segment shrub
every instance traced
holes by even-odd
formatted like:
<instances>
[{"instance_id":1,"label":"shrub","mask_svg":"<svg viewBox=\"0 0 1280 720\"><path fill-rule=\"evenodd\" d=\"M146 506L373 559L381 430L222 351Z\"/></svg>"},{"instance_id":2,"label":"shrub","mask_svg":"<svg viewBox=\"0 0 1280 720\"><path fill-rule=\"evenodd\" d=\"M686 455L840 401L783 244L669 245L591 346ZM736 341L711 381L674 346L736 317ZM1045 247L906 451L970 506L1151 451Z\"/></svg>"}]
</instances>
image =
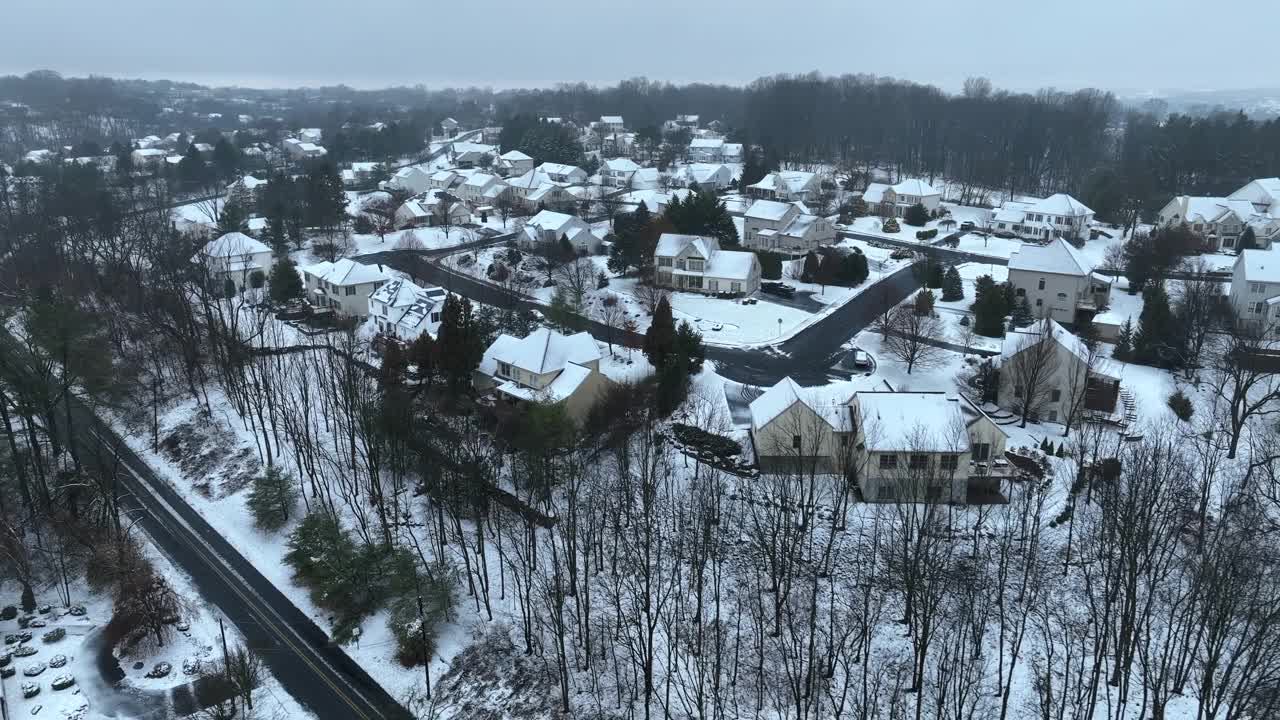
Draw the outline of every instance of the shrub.
<instances>
[{"instance_id":1,"label":"shrub","mask_svg":"<svg viewBox=\"0 0 1280 720\"><path fill-rule=\"evenodd\" d=\"M771 280L780 280L782 276L783 259L781 254L775 252L763 250L757 250L756 254L761 266L761 275L762 279Z\"/></svg>"},{"instance_id":2,"label":"shrub","mask_svg":"<svg viewBox=\"0 0 1280 720\"><path fill-rule=\"evenodd\" d=\"M441 565L429 575L419 574L413 592L406 592L391 602L388 626L396 641L396 659L405 668L424 665L427 658L435 652L438 627L446 619L453 604L457 580L456 573L450 568ZM420 611L418 603L418 587L421 593L422 606ZM426 629L424 642L423 623Z\"/></svg>"},{"instance_id":3,"label":"shrub","mask_svg":"<svg viewBox=\"0 0 1280 720\"><path fill-rule=\"evenodd\" d=\"M889 218L882 224L882 232L889 233L896 233L900 231L900 224L896 218Z\"/></svg>"},{"instance_id":4,"label":"shrub","mask_svg":"<svg viewBox=\"0 0 1280 720\"><path fill-rule=\"evenodd\" d=\"M916 203L908 208L903 215L903 219L908 225L919 226L923 226L927 224L930 218L928 210L920 203Z\"/></svg>"},{"instance_id":5,"label":"shrub","mask_svg":"<svg viewBox=\"0 0 1280 720\"><path fill-rule=\"evenodd\" d=\"M256 289L260 289L264 287L266 280L266 275L260 270L254 270L249 277L249 283L251 288Z\"/></svg>"},{"instance_id":6,"label":"shrub","mask_svg":"<svg viewBox=\"0 0 1280 720\"><path fill-rule=\"evenodd\" d=\"M923 316L929 316L933 314L935 302L935 297L933 293L926 289L918 292L914 300L914 310L916 315Z\"/></svg>"},{"instance_id":7,"label":"shrub","mask_svg":"<svg viewBox=\"0 0 1280 720\"><path fill-rule=\"evenodd\" d=\"M12 620L17 617L18 611L17 606L9 605L0 610L0 621L5 621Z\"/></svg>"},{"instance_id":8,"label":"shrub","mask_svg":"<svg viewBox=\"0 0 1280 720\"><path fill-rule=\"evenodd\" d=\"M362 234L372 234L374 231L374 225L371 219L365 215L361 215L356 217L353 222L353 229L355 233Z\"/></svg>"},{"instance_id":9,"label":"shrub","mask_svg":"<svg viewBox=\"0 0 1280 720\"><path fill-rule=\"evenodd\" d=\"M296 504L297 493L292 476L275 466L271 466L260 476L254 479L252 488L247 503L254 516L255 523L259 528L270 531L278 530L286 524Z\"/></svg>"},{"instance_id":10,"label":"shrub","mask_svg":"<svg viewBox=\"0 0 1280 720\"><path fill-rule=\"evenodd\" d=\"M1188 398L1180 389L1169 396L1167 403L1169 407L1180 420L1188 423L1194 414L1194 407Z\"/></svg>"}]
</instances>

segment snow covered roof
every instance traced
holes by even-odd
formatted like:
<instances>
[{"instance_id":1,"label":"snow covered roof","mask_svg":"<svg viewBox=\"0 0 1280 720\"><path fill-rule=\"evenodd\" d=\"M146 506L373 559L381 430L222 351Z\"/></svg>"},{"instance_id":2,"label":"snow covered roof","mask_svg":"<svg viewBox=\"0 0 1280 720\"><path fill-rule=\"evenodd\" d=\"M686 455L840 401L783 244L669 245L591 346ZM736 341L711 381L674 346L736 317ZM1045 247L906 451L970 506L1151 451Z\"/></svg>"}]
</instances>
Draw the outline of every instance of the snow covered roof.
<instances>
[{"instance_id":1,"label":"snow covered roof","mask_svg":"<svg viewBox=\"0 0 1280 720\"><path fill-rule=\"evenodd\" d=\"M1215 197L1189 196L1180 196L1174 200L1181 205L1183 212L1183 220L1190 223L1218 223L1229 214L1233 214L1242 222L1247 222L1256 215L1257 211L1253 203L1246 199L1235 199Z\"/></svg>"},{"instance_id":2,"label":"snow covered roof","mask_svg":"<svg viewBox=\"0 0 1280 720\"><path fill-rule=\"evenodd\" d=\"M568 336L546 328L541 328L522 339L504 334L500 335L485 352L480 368L482 372L492 375L497 372L496 362L502 362L538 375L564 369L569 363L581 365L602 359L599 348L590 334L583 332Z\"/></svg>"},{"instance_id":3,"label":"snow covered roof","mask_svg":"<svg viewBox=\"0 0 1280 720\"><path fill-rule=\"evenodd\" d=\"M500 159L514 162L521 161L533 161L532 157L518 150L512 150L500 155Z\"/></svg>"},{"instance_id":4,"label":"snow covered roof","mask_svg":"<svg viewBox=\"0 0 1280 720\"><path fill-rule=\"evenodd\" d=\"M687 247L692 246L697 252L699 258L708 259L719 249L717 241L713 238L694 235L670 233L663 233L660 237L654 252L654 256L667 257L675 257L682 253Z\"/></svg>"},{"instance_id":5,"label":"snow covered roof","mask_svg":"<svg viewBox=\"0 0 1280 720\"><path fill-rule=\"evenodd\" d=\"M585 171L576 166L557 163L544 163L537 168L538 171L549 174L560 174L564 175L575 174L579 174L586 175Z\"/></svg>"},{"instance_id":6,"label":"snow covered roof","mask_svg":"<svg viewBox=\"0 0 1280 720\"><path fill-rule=\"evenodd\" d=\"M366 284L390 280L392 278L378 265L368 265L356 262L345 257L335 262L322 262L302 267L302 271L330 284L341 286Z\"/></svg>"},{"instance_id":7,"label":"snow covered roof","mask_svg":"<svg viewBox=\"0 0 1280 720\"><path fill-rule=\"evenodd\" d=\"M619 172L636 172L640 167L637 163L627 158L612 158L604 161L603 165L609 170Z\"/></svg>"},{"instance_id":8,"label":"snow covered roof","mask_svg":"<svg viewBox=\"0 0 1280 720\"><path fill-rule=\"evenodd\" d=\"M712 180L720 173L722 169L731 173L725 165L714 163L693 163L686 167L686 173L689 178L698 183L705 183Z\"/></svg>"},{"instance_id":9,"label":"snow covered roof","mask_svg":"<svg viewBox=\"0 0 1280 720\"><path fill-rule=\"evenodd\" d=\"M750 403L749 409L752 417L752 427L757 430L764 428L797 403L803 404L821 418L831 429L843 431L850 429L848 404L854 387L846 382L815 388L803 388L788 376L781 380Z\"/></svg>"},{"instance_id":10,"label":"snow covered roof","mask_svg":"<svg viewBox=\"0 0 1280 720\"><path fill-rule=\"evenodd\" d=\"M268 179L259 179L251 175L246 175L238 180L236 184L248 190L253 190L259 186L268 184Z\"/></svg>"},{"instance_id":11,"label":"snow covered roof","mask_svg":"<svg viewBox=\"0 0 1280 720\"><path fill-rule=\"evenodd\" d=\"M704 272L705 276L735 280L745 280L750 277L753 269L758 261L754 253L746 251L730 251L718 250L712 254Z\"/></svg>"},{"instance_id":12,"label":"snow covered roof","mask_svg":"<svg viewBox=\"0 0 1280 720\"><path fill-rule=\"evenodd\" d=\"M608 124L624 124L623 117L615 115L608 115L606 116L601 116L601 122Z\"/></svg>"},{"instance_id":13,"label":"snow covered roof","mask_svg":"<svg viewBox=\"0 0 1280 720\"><path fill-rule=\"evenodd\" d=\"M968 441L964 429L966 424L960 405L968 401L939 392L897 392L876 391L858 393L855 398L863 428L863 435L867 450L873 452L941 452L960 453L968 449Z\"/></svg>"},{"instance_id":14,"label":"snow covered roof","mask_svg":"<svg viewBox=\"0 0 1280 720\"><path fill-rule=\"evenodd\" d=\"M527 199L531 202L537 202L542 200L555 191L560 189L560 186L550 182L546 182L539 186L528 194Z\"/></svg>"},{"instance_id":15,"label":"snow covered roof","mask_svg":"<svg viewBox=\"0 0 1280 720\"><path fill-rule=\"evenodd\" d=\"M1034 212L1066 217L1079 217L1094 214L1094 211L1068 194L1058 193L1031 203L1030 210Z\"/></svg>"},{"instance_id":16,"label":"snow covered roof","mask_svg":"<svg viewBox=\"0 0 1280 720\"><path fill-rule=\"evenodd\" d=\"M1267 250L1248 249L1241 251L1236 261L1236 267L1243 266L1244 274L1244 280L1248 282L1280 282L1280 250L1274 248Z\"/></svg>"},{"instance_id":17,"label":"snow covered roof","mask_svg":"<svg viewBox=\"0 0 1280 720\"><path fill-rule=\"evenodd\" d=\"M892 186L895 193L922 197L940 195L939 191L934 188L926 181L919 179L911 178L900 182Z\"/></svg>"},{"instance_id":18,"label":"snow covered roof","mask_svg":"<svg viewBox=\"0 0 1280 720\"><path fill-rule=\"evenodd\" d=\"M501 180L495 175L480 173L472 175L463 183L464 187L485 188L492 183Z\"/></svg>"},{"instance_id":19,"label":"snow covered roof","mask_svg":"<svg viewBox=\"0 0 1280 720\"><path fill-rule=\"evenodd\" d=\"M547 210L542 210L526 222L526 227L531 226L544 230L558 231L568 224L577 219L574 216Z\"/></svg>"},{"instance_id":20,"label":"snow covered roof","mask_svg":"<svg viewBox=\"0 0 1280 720\"><path fill-rule=\"evenodd\" d=\"M1242 199L1257 205L1269 206L1280 200L1280 178L1272 177L1268 178L1255 179L1231 194L1228 199Z\"/></svg>"},{"instance_id":21,"label":"snow covered roof","mask_svg":"<svg viewBox=\"0 0 1280 720\"><path fill-rule=\"evenodd\" d=\"M788 203L761 199L763 200L756 200L745 213L745 217L773 221L781 220L795 205Z\"/></svg>"},{"instance_id":22,"label":"snow covered roof","mask_svg":"<svg viewBox=\"0 0 1280 720\"><path fill-rule=\"evenodd\" d=\"M883 194L890 186L883 183L869 183L862 195L863 200L868 204L880 204L883 200Z\"/></svg>"},{"instance_id":23,"label":"snow covered roof","mask_svg":"<svg viewBox=\"0 0 1280 720\"><path fill-rule=\"evenodd\" d=\"M591 374L591 369L579 365L569 364L544 388L536 390L508 380L497 387L498 391L523 400L550 402L559 402L570 398L586 380Z\"/></svg>"},{"instance_id":24,"label":"snow covered roof","mask_svg":"<svg viewBox=\"0 0 1280 720\"><path fill-rule=\"evenodd\" d=\"M723 147L725 143L724 138L693 138L690 143L690 148L701 149L719 149Z\"/></svg>"},{"instance_id":25,"label":"snow covered roof","mask_svg":"<svg viewBox=\"0 0 1280 720\"><path fill-rule=\"evenodd\" d=\"M442 303L446 294L442 288L432 286L424 289L406 280L393 280L380 286L369 297L370 303L377 302L384 303L388 308L388 316L391 321L411 331L417 330L428 320L433 309Z\"/></svg>"},{"instance_id":26,"label":"snow covered roof","mask_svg":"<svg viewBox=\"0 0 1280 720\"><path fill-rule=\"evenodd\" d=\"M1007 359L1012 357L1036 344L1041 338L1042 322L1037 322L1030 327L1012 330L1006 333L1002 345L1001 358ZM1089 351L1081 339L1068 331L1055 320L1049 319L1049 335L1051 340L1066 349L1082 361L1088 362Z\"/></svg>"},{"instance_id":27,"label":"snow covered roof","mask_svg":"<svg viewBox=\"0 0 1280 720\"><path fill-rule=\"evenodd\" d=\"M231 232L223 235L216 239L211 241L204 246L203 253L207 257L226 258L253 254L273 252L270 247L259 241L240 232Z\"/></svg>"},{"instance_id":28,"label":"snow covered roof","mask_svg":"<svg viewBox=\"0 0 1280 720\"><path fill-rule=\"evenodd\" d=\"M1089 275L1092 271L1092 264L1073 246L1059 238L1043 246L1025 244L1010 256L1008 266L1010 270L1021 270L1025 271L1084 276Z\"/></svg>"}]
</instances>

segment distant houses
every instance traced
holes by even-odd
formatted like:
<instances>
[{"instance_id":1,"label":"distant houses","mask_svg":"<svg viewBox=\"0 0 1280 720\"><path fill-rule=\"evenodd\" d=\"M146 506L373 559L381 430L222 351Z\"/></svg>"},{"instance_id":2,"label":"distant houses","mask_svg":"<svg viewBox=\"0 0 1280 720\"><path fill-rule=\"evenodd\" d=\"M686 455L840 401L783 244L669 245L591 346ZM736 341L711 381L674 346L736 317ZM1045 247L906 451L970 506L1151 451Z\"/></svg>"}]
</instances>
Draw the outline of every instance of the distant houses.
<instances>
[{"instance_id":1,"label":"distant houses","mask_svg":"<svg viewBox=\"0 0 1280 720\"><path fill-rule=\"evenodd\" d=\"M1255 247L1261 249L1268 248L1280 234L1280 177L1254 179L1226 197L1208 197L1178 196L1169 201L1159 212L1160 223L1165 226L1184 223L1205 241L1207 248L1216 251L1230 251L1239 249L1239 241L1246 228L1252 228L1255 236Z\"/></svg>"}]
</instances>

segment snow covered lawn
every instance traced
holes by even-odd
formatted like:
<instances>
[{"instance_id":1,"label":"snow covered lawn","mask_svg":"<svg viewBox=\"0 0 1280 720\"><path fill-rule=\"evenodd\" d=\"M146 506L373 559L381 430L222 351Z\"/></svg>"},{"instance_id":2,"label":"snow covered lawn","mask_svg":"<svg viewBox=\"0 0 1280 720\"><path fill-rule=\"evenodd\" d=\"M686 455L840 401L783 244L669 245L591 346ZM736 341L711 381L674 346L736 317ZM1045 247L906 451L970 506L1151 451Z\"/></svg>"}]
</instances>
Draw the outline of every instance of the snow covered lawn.
<instances>
[{"instance_id":1,"label":"snow covered lawn","mask_svg":"<svg viewBox=\"0 0 1280 720\"><path fill-rule=\"evenodd\" d=\"M1023 244L1021 240L1000 238L993 236L984 236L972 233L967 233L959 238L958 250L974 254L1007 259L1021 248Z\"/></svg>"}]
</instances>

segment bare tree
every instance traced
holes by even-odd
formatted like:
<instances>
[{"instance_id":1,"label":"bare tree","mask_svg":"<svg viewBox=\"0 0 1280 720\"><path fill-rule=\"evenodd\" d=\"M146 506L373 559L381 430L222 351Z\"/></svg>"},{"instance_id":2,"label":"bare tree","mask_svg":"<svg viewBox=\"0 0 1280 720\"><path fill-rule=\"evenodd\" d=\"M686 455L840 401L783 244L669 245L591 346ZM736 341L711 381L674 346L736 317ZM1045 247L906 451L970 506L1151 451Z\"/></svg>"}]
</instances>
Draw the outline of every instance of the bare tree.
<instances>
[{"instance_id":1,"label":"bare tree","mask_svg":"<svg viewBox=\"0 0 1280 720\"><path fill-rule=\"evenodd\" d=\"M396 229L396 213L400 205L393 196L378 197L365 204L362 209L362 215L370 221L375 232L379 237L381 241L385 241L385 236Z\"/></svg>"},{"instance_id":2,"label":"bare tree","mask_svg":"<svg viewBox=\"0 0 1280 720\"><path fill-rule=\"evenodd\" d=\"M422 251L426 249L425 245L414 230L405 230L395 244L393 249L397 250L414 251Z\"/></svg>"},{"instance_id":3,"label":"bare tree","mask_svg":"<svg viewBox=\"0 0 1280 720\"><path fill-rule=\"evenodd\" d=\"M1228 459L1235 459L1241 436L1249 420L1268 417L1280 410L1280 376L1270 371L1259 358L1265 344L1259 331L1241 323L1225 339L1211 369L1211 391L1224 406L1229 436Z\"/></svg>"},{"instance_id":4,"label":"bare tree","mask_svg":"<svg viewBox=\"0 0 1280 720\"><path fill-rule=\"evenodd\" d=\"M1093 386L1103 379L1098 375L1107 373L1107 360L1101 355L1098 342L1088 343L1080 342L1079 347L1080 353L1070 353L1065 355L1067 366L1064 370L1065 386L1061 389L1063 417L1061 418L1064 425L1063 436L1067 436L1076 422L1082 419L1092 389L1105 390Z\"/></svg>"},{"instance_id":5,"label":"bare tree","mask_svg":"<svg viewBox=\"0 0 1280 720\"><path fill-rule=\"evenodd\" d=\"M1174 300L1178 321L1186 340L1185 355L1182 363L1188 378L1193 377L1200 365L1210 332L1224 324L1225 317L1222 308L1223 297L1221 284L1210 278L1210 265L1202 258L1194 258L1184 262L1179 270L1186 274L1181 282L1175 285L1176 289Z\"/></svg>"},{"instance_id":6,"label":"bare tree","mask_svg":"<svg viewBox=\"0 0 1280 720\"><path fill-rule=\"evenodd\" d=\"M637 298L648 313L652 315L662 300L670 298L670 291L650 282L642 282L637 284L635 290Z\"/></svg>"},{"instance_id":7,"label":"bare tree","mask_svg":"<svg viewBox=\"0 0 1280 720\"><path fill-rule=\"evenodd\" d=\"M558 284L566 289L573 295L574 305L581 308L588 292L595 289L598 275L595 264L590 258L579 257L555 267L553 276Z\"/></svg>"},{"instance_id":8,"label":"bare tree","mask_svg":"<svg viewBox=\"0 0 1280 720\"><path fill-rule=\"evenodd\" d=\"M1060 346L1053 337L1054 324L1050 318L1045 317L1019 341L1015 354L1004 362L1004 370L1012 387L1014 396L1020 404L1021 420L1020 427L1025 427L1030 416L1039 415L1049 403L1055 400L1055 393L1060 394L1061 390L1054 385L1060 366ZM1087 371L1082 382L1087 382Z\"/></svg>"},{"instance_id":9,"label":"bare tree","mask_svg":"<svg viewBox=\"0 0 1280 720\"><path fill-rule=\"evenodd\" d=\"M445 192L439 192L436 196L436 203L433 209L433 214L436 223L444 232L447 240L453 226L452 210L458 202L457 198L450 194Z\"/></svg>"},{"instance_id":10,"label":"bare tree","mask_svg":"<svg viewBox=\"0 0 1280 720\"><path fill-rule=\"evenodd\" d=\"M926 369L938 366L945 361L947 351L941 346L943 327L939 319L931 315L917 315L913 307L900 304L878 319L876 330L884 336L883 346L890 355L907 366L908 375L916 368Z\"/></svg>"},{"instance_id":11,"label":"bare tree","mask_svg":"<svg viewBox=\"0 0 1280 720\"><path fill-rule=\"evenodd\" d=\"M601 298L599 305L595 307L593 314L598 321L608 329L606 340L609 346L610 353L612 356L615 335L622 327L623 322L626 317L626 311L615 295L610 294Z\"/></svg>"}]
</instances>

